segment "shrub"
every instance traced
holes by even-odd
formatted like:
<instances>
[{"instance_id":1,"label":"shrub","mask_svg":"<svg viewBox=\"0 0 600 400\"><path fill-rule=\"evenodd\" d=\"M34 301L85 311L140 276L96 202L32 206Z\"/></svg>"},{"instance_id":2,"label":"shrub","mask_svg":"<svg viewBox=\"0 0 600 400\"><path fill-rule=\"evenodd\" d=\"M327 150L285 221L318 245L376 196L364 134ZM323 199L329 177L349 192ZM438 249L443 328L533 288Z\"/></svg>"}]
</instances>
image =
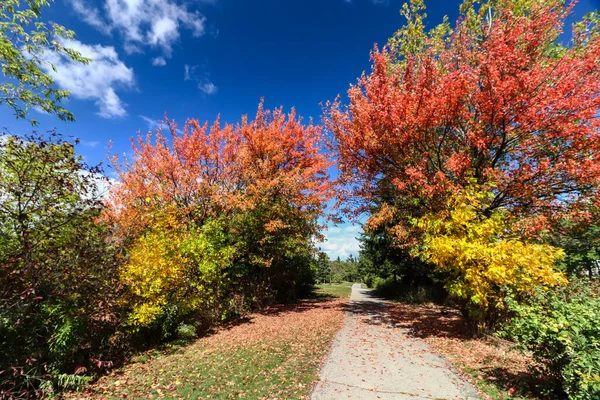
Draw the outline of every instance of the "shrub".
<instances>
[{"instance_id":1,"label":"shrub","mask_svg":"<svg viewBox=\"0 0 600 400\"><path fill-rule=\"evenodd\" d=\"M594 287L589 280L579 280L563 287L559 287L549 291L539 290L526 302L519 303L513 300L508 302L515 316L502 330L501 335L515 340L519 343L522 350L531 351L535 359L541 365L537 372L551 377L556 385L551 390L566 393L570 399L583 400L591 400L600 398L600 296L597 285Z\"/></svg>"},{"instance_id":2,"label":"shrub","mask_svg":"<svg viewBox=\"0 0 600 400\"><path fill-rule=\"evenodd\" d=\"M363 283L369 288L373 288L374 286L374 280L377 278L373 275L371 274L367 274L363 279Z\"/></svg>"},{"instance_id":3,"label":"shrub","mask_svg":"<svg viewBox=\"0 0 600 400\"><path fill-rule=\"evenodd\" d=\"M451 197L444 212L426 215L416 220L416 224L423 232L423 243L418 252L420 257L436 266L436 271L444 276L445 286L448 291L458 302L472 332L479 334L495 326L505 313L504 297L511 290L518 293L526 293L539 286L550 287L566 283L566 277L553 266L565 255L562 250L546 244L540 244L527 241L520 237L519 233L512 230L509 211L505 209L498 209L487 214L481 211L488 208L493 198L493 186L487 187L473 185L459 192Z\"/></svg>"},{"instance_id":4,"label":"shrub","mask_svg":"<svg viewBox=\"0 0 600 400\"><path fill-rule=\"evenodd\" d=\"M155 221L146 234L137 239L129 251L130 258L128 263L122 270L121 279L130 288L131 294L129 301L133 304L133 311L129 318L133 326L159 329L162 339L170 339L176 332L177 327L183 320L198 321L205 319L210 323L221 318L225 302L222 291L230 282L231 260L235 250L225 232L226 228L222 221L209 221L201 229L180 227L175 212L155 215Z\"/></svg>"},{"instance_id":5,"label":"shrub","mask_svg":"<svg viewBox=\"0 0 600 400\"><path fill-rule=\"evenodd\" d=\"M63 388L73 388L86 382L82 374L106 365L103 361L108 354L106 337L110 336L120 324L121 307L117 301L120 291L117 279L120 262L118 246L109 239L110 233L105 225L97 221L102 205L98 190L99 184L98 170L87 167L75 153L73 145L53 136L52 141L38 137L18 138L9 136L3 138L0 148L0 285L0 372L0 397L39 397L42 393L49 394Z\"/></svg>"}]
</instances>

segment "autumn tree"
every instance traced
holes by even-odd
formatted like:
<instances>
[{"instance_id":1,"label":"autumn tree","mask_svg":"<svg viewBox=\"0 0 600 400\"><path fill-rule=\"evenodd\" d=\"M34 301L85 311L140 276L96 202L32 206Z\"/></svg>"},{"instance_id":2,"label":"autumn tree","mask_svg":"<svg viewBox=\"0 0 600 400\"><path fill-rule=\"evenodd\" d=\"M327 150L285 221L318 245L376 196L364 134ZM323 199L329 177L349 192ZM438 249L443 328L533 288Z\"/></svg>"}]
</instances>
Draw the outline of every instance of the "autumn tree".
<instances>
[{"instance_id":1,"label":"autumn tree","mask_svg":"<svg viewBox=\"0 0 600 400\"><path fill-rule=\"evenodd\" d=\"M508 223L508 213L507 209L494 210L489 216L480 213L493 198L493 192L473 185L450 197L445 211L429 214L416 220L417 227L423 231L421 243L415 250L421 258L436 266L438 272L445 275L447 291L456 298L471 329L475 332L484 332L498 322L506 312L505 297L512 293L528 293L539 287L547 288L567 283L565 276L554 268L557 261L565 255L561 249L545 244L524 242L518 235L512 234Z\"/></svg>"},{"instance_id":2,"label":"autumn tree","mask_svg":"<svg viewBox=\"0 0 600 400\"><path fill-rule=\"evenodd\" d=\"M210 127L191 120L186 123L180 135L176 123L168 121L170 137L159 131L133 142L134 158L129 164L117 166L120 182L111 193L109 218L116 222L125 237L131 238L132 259L124 271L123 278L132 289L137 309L144 311L133 318L144 325L149 325L174 303L185 315L212 313L212 318L221 318L231 310L218 309L221 304L232 304L237 311L242 307L259 303L273 296L283 299L293 295L305 283L312 282L313 240L319 236L319 217L324 216L325 203L331 197L327 171L331 163L321 151L321 129L311 124L303 125L294 112L287 115L280 109L266 112L261 104L254 120L244 117L238 125L221 124L218 120Z\"/></svg>"},{"instance_id":3,"label":"autumn tree","mask_svg":"<svg viewBox=\"0 0 600 400\"><path fill-rule=\"evenodd\" d=\"M558 43L566 20L575 4L556 0L534 2L521 0L467 1L461 7L461 15L453 28L447 21L426 32L423 0L416 0L402 9L408 23L382 48L372 50L372 72L363 75L348 92L349 105L345 106L338 100L328 105L325 123L335 136L342 181L349 187L345 199L355 203L354 213L373 211L366 225L366 231L384 228L397 247L430 250L418 253L421 259L436 265L437 271L446 274L446 287L465 304L466 316L484 326L508 289L529 290L536 285L561 283L558 277L544 283L543 276L552 277L552 264L560 258L554 249L538 243L561 221L574 219L589 223L589 202L598 202L600 182L600 28L598 14L590 14L573 26L572 40L567 47ZM475 189L487 200L473 203L468 214L455 196L462 193L471 201L476 197L465 195ZM504 254L498 276L498 254ZM527 260L535 253L537 260Z\"/></svg>"},{"instance_id":4,"label":"autumn tree","mask_svg":"<svg viewBox=\"0 0 600 400\"><path fill-rule=\"evenodd\" d=\"M556 1L533 2L517 0L466 2L461 8L461 16L452 30L448 21L426 32L423 1L414 1L402 10L409 23L390 40L389 46L372 51L372 71L362 76L348 92L349 106L337 101L329 104L325 124L335 135L342 181L351 187L349 198L358 202L358 211L367 211L372 201L391 185L394 201L384 205L369 221L376 225L395 218L399 221L392 231L399 241L408 241L411 225L406 217L443 209L448 195L466 186L474 179L477 184L495 183L494 198L483 211L488 214L499 208L507 208L521 220L516 228L527 234L542 231L562 216L579 213L588 198L597 201L600 178L600 122L597 111L600 107L600 36L597 14L591 14L575 25L570 46L557 44L566 20L575 4ZM378 184L382 178L387 182L385 188Z\"/></svg>"}]
</instances>

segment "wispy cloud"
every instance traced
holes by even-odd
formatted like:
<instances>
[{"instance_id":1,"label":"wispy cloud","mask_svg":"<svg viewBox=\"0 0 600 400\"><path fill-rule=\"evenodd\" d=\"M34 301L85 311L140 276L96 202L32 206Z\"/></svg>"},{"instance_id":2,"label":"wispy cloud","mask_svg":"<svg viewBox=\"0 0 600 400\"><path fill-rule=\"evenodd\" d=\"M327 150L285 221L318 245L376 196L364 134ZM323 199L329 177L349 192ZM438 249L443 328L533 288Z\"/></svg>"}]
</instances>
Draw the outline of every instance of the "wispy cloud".
<instances>
[{"instance_id":1,"label":"wispy cloud","mask_svg":"<svg viewBox=\"0 0 600 400\"><path fill-rule=\"evenodd\" d=\"M111 35L112 28L109 24L105 22L101 16L100 11L98 8L89 4L84 0L68 0L72 6L74 10L80 17L83 21L92 26L102 33L106 35Z\"/></svg>"},{"instance_id":2,"label":"wispy cloud","mask_svg":"<svg viewBox=\"0 0 600 400\"><path fill-rule=\"evenodd\" d=\"M197 67L198 66L190 66L186 64L185 66L184 64L184 80L187 81L192 79L191 76L191 75Z\"/></svg>"},{"instance_id":3,"label":"wispy cloud","mask_svg":"<svg viewBox=\"0 0 600 400\"><path fill-rule=\"evenodd\" d=\"M186 64L184 67L184 81L194 81L200 91L207 95L212 95L217 93L218 89L216 85L210 80L210 76L207 72L202 73L198 73L198 65L193 65L191 66Z\"/></svg>"},{"instance_id":4,"label":"wispy cloud","mask_svg":"<svg viewBox=\"0 0 600 400\"><path fill-rule=\"evenodd\" d=\"M117 32L123 37L125 50L130 53L142 51L141 47L148 46L160 49L164 57L170 57L175 43L179 40L181 29L188 29L194 37L202 36L206 30L205 26L206 18L198 11L190 11L186 5L178 3L172 0L103 0L102 8L97 8L88 0L68 0L81 19L98 30L106 34Z\"/></svg>"},{"instance_id":5,"label":"wispy cloud","mask_svg":"<svg viewBox=\"0 0 600 400\"><path fill-rule=\"evenodd\" d=\"M163 57L157 57L152 60L152 65L155 66L165 66L167 63L165 58Z\"/></svg>"},{"instance_id":6,"label":"wispy cloud","mask_svg":"<svg viewBox=\"0 0 600 400\"><path fill-rule=\"evenodd\" d=\"M217 88L212 82L208 81L206 81L198 83L198 88L203 92L208 95L211 95L217 93L218 89Z\"/></svg>"},{"instance_id":7,"label":"wispy cloud","mask_svg":"<svg viewBox=\"0 0 600 400\"><path fill-rule=\"evenodd\" d=\"M147 125L149 130L154 130L158 127L162 125L162 121L154 119L148 117L143 115L139 115L140 118L145 121Z\"/></svg>"},{"instance_id":8,"label":"wispy cloud","mask_svg":"<svg viewBox=\"0 0 600 400\"><path fill-rule=\"evenodd\" d=\"M77 50L84 56L91 59L91 63L86 65L75 62L60 54L49 52L44 55L50 64L45 64L45 71L52 76L60 88L71 92L72 97L85 100L94 100L99 109L98 114L104 118L124 117L127 113L123 103L116 92L120 88L134 86L134 69L127 67L120 59L113 46L87 45L75 40L68 40L63 43L67 47Z\"/></svg>"},{"instance_id":9,"label":"wispy cloud","mask_svg":"<svg viewBox=\"0 0 600 400\"><path fill-rule=\"evenodd\" d=\"M169 128L164 120L156 119L151 118L144 115L139 115L140 118L147 124L148 130L153 131L157 129ZM179 127L175 130L177 134L182 134L183 130Z\"/></svg>"}]
</instances>

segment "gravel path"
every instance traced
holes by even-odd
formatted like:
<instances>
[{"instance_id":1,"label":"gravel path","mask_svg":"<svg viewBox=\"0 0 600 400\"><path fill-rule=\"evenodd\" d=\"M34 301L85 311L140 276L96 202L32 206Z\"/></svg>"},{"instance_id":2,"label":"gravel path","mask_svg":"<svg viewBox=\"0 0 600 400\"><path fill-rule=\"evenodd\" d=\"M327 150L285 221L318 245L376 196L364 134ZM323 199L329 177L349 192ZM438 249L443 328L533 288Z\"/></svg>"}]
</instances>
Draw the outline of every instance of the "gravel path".
<instances>
[{"instance_id":1,"label":"gravel path","mask_svg":"<svg viewBox=\"0 0 600 400\"><path fill-rule=\"evenodd\" d=\"M352 399L449 399L479 399L474 387L463 379L442 357L438 355L422 340L412 337L408 330L395 327L387 320L383 301L370 296L370 290L360 288L360 284L355 284L352 289L352 293L343 326L337 335L332 349L320 375L320 380L315 387L311 398L315 400Z\"/></svg>"}]
</instances>

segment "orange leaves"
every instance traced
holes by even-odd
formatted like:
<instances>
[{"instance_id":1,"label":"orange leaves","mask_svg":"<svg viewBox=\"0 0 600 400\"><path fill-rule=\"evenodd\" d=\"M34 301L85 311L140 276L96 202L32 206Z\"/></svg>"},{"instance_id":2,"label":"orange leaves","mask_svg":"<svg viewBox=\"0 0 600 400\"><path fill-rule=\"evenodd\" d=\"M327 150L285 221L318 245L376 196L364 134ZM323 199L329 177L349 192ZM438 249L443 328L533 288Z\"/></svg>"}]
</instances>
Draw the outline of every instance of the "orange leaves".
<instances>
[{"instance_id":1,"label":"orange leaves","mask_svg":"<svg viewBox=\"0 0 600 400\"><path fill-rule=\"evenodd\" d=\"M321 152L322 133L321 128L313 125L304 126L293 110L288 116L279 109L272 112L264 110L261 102L255 120L250 121L244 116L240 124L222 126L218 119L209 129L208 124L201 125L197 120L188 120L182 132L178 133L177 124L168 120L169 138L161 130L133 141L134 158L131 163L120 167L115 160L119 177L119 183L111 195L113 217L124 227L133 228L147 226L154 210L163 209L169 205L175 208L184 221L202 224L207 218L229 214L237 210L250 210L263 203L276 199L291 204L302 212L308 212L313 219L322 214L323 205L331 196L331 185L328 180L327 171L332 164L327 155Z\"/></svg>"},{"instance_id":2,"label":"orange leaves","mask_svg":"<svg viewBox=\"0 0 600 400\"><path fill-rule=\"evenodd\" d=\"M327 171L332 164L326 155L321 152L322 144L322 132L320 127L311 125L304 127L297 118L294 110L287 116L279 109L272 112L264 111L261 103L255 121L248 122L247 118L242 119L242 124L236 127L235 131L241 138L239 166L244 175L244 181L248 182L247 193L258 199L265 200L270 198L281 197L300 208L313 210L318 208L331 197Z\"/></svg>"},{"instance_id":3,"label":"orange leaves","mask_svg":"<svg viewBox=\"0 0 600 400\"><path fill-rule=\"evenodd\" d=\"M119 223L125 227L147 226L153 211L170 208L189 219L200 222L227 204L225 196L219 196L227 175L232 173L233 145L229 139L232 127L220 128L218 121L209 130L206 124L202 127L195 119L187 122L182 134L178 134L176 124L168 122L171 138L169 138L159 129L154 136L150 132L145 138L139 137L132 143L134 158L132 163L120 167L115 160L115 165L119 174L119 183L111 193L112 208Z\"/></svg>"},{"instance_id":4,"label":"orange leaves","mask_svg":"<svg viewBox=\"0 0 600 400\"><path fill-rule=\"evenodd\" d=\"M261 102L255 120L244 117L239 125L221 125L219 119L210 127L189 119L181 132L173 121L167 121L170 137L165 136L161 130L133 141L134 160L130 163L118 168L119 182L111 193L108 216L122 229L123 236L131 240L129 251L130 261L121 277L128 284L137 302L131 319L139 325L151 325L172 302L177 309L187 315L202 314L214 319L223 317L229 310L224 305L230 304L229 293L243 293L247 288L250 301L260 301L272 291L282 296L310 280L310 264L313 238L319 236L318 218L324 216L325 203L331 196L332 189L326 173L331 164L327 154L321 152L322 128L311 125L304 126L293 111L287 115L280 110L265 111Z\"/></svg>"},{"instance_id":5,"label":"orange leaves","mask_svg":"<svg viewBox=\"0 0 600 400\"><path fill-rule=\"evenodd\" d=\"M325 124L336 136L342 181L354 185L353 196L365 206L358 211L365 211L373 199L393 192L395 197L417 199L427 207L440 206L438 199L474 180L478 183L495 182L498 188L492 207L509 207L526 218L532 215L564 213L567 203L571 207L597 196L600 183L600 93L600 36L589 31L570 48L557 46L555 42L572 7L555 2L516 2L507 0L482 4L481 9L466 7L453 32L439 27L429 32L409 32L414 42L412 47L400 46L392 40L390 46L372 53L372 70L348 90L349 104L346 108L338 100L329 106ZM397 37L402 37L408 32L406 27ZM536 226L534 232L545 227Z\"/></svg>"}]
</instances>

